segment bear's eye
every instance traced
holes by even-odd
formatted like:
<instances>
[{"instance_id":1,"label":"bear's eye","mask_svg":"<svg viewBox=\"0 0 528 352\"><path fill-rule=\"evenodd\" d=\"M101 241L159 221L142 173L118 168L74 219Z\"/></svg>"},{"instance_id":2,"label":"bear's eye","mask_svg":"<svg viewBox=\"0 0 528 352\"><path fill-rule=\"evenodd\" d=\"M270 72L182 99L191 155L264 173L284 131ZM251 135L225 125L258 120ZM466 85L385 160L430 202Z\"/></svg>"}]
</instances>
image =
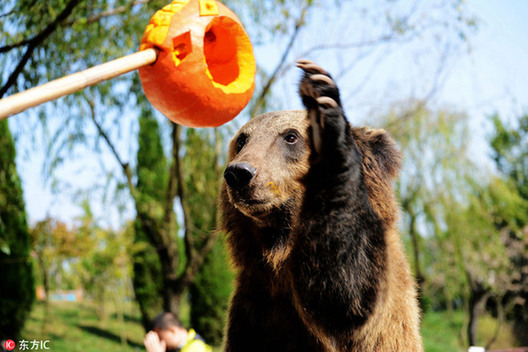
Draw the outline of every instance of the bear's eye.
<instances>
[{"instance_id":1,"label":"bear's eye","mask_svg":"<svg viewBox=\"0 0 528 352\"><path fill-rule=\"evenodd\" d=\"M236 153L238 154L246 144L247 142L247 135L243 134L242 134L238 136L237 140L237 144Z\"/></svg>"},{"instance_id":2,"label":"bear's eye","mask_svg":"<svg viewBox=\"0 0 528 352\"><path fill-rule=\"evenodd\" d=\"M295 134L291 133L288 133L284 138L285 142L289 144L295 144L297 142L298 138Z\"/></svg>"}]
</instances>

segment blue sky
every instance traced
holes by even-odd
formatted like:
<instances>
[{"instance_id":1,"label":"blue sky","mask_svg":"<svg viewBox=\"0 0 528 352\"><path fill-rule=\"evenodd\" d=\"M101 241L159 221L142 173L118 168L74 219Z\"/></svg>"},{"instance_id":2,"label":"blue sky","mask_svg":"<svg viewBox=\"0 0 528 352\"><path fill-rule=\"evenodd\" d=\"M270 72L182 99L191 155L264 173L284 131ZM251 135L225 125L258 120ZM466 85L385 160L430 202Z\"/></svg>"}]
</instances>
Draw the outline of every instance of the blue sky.
<instances>
[{"instance_id":1,"label":"blue sky","mask_svg":"<svg viewBox=\"0 0 528 352\"><path fill-rule=\"evenodd\" d=\"M444 90L443 97L446 101L456 104L475 113L489 113L497 110L507 118L521 113L524 109L528 109L528 25L528 1L523 0L509 1L487 0L473 0L468 2L470 7L481 20L480 29L477 36L472 40L472 53L461 60L455 69Z\"/></svg>"},{"instance_id":2,"label":"blue sky","mask_svg":"<svg viewBox=\"0 0 528 352\"><path fill-rule=\"evenodd\" d=\"M477 136L473 147L481 153L480 158L485 158L484 141L488 126L486 116L498 111L505 118L512 120L522 113L528 111L528 20L528 1L524 0L501 1L497 0L472 0L467 2L468 9L480 19L478 32L470 38L471 50L463 53L449 62L449 75L433 101L435 105L467 112L471 118L472 128ZM89 168L97 167L98 161L88 156L84 159L81 153L77 160L59 169L62 178L68 180L69 185L63 193L53 194L49 184L44 181L41 168L45 151L39 147L30 152L18 154L17 165L22 181L29 221L33 223L43 219L47 214L69 222L82 212L71 196L75 189L89 183L95 175L90 173ZM349 107L352 115L372 110L372 105L376 100L376 94L381 94L387 86L381 86L381 82L393 80L397 91L402 85L397 74L390 75L390 65L407 64L402 57L385 67L381 67L378 76L374 75L369 89L354 97L356 102ZM288 83L284 83L284 90L292 92L295 97L298 72L292 72ZM285 98L288 104L287 108L301 108L298 99ZM95 210L102 219L107 221L108 209L99 208ZM42 143L42 141L19 137L19 143ZM114 227L121 220L113 213L111 223ZM10 120L10 125L17 136L16 124ZM256 55L266 55L264 50L256 50ZM366 108L354 110L354 104Z\"/></svg>"}]
</instances>

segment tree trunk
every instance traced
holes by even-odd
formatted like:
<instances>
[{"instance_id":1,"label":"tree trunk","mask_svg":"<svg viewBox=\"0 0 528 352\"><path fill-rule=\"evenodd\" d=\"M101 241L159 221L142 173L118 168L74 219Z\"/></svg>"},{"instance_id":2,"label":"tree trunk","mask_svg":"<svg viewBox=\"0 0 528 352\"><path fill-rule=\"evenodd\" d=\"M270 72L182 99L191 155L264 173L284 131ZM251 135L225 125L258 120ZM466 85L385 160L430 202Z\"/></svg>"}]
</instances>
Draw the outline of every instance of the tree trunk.
<instances>
[{"instance_id":1,"label":"tree trunk","mask_svg":"<svg viewBox=\"0 0 528 352\"><path fill-rule=\"evenodd\" d=\"M180 311L182 297L183 295L183 291L181 290L176 290L172 287L165 285L164 294L165 295L164 300L164 310L169 312L173 312L174 314L178 315Z\"/></svg>"},{"instance_id":2,"label":"tree trunk","mask_svg":"<svg viewBox=\"0 0 528 352\"><path fill-rule=\"evenodd\" d=\"M490 292L486 290L480 285L472 285L471 291L472 290L469 301L469 321L467 329L467 334L469 346L475 346L477 343L477 335L478 321L480 316L484 310L487 301L491 294Z\"/></svg>"},{"instance_id":3,"label":"tree trunk","mask_svg":"<svg viewBox=\"0 0 528 352\"><path fill-rule=\"evenodd\" d=\"M39 264L41 271L43 282L44 295L45 295L43 303L43 317L41 331L42 335L46 337L47 331L47 327L49 319L49 282L48 271L46 267L43 259L42 254L37 251L35 251L37 255L37 260Z\"/></svg>"},{"instance_id":4,"label":"tree trunk","mask_svg":"<svg viewBox=\"0 0 528 352\"><path fill-rule=\"evenodd\" d=\"M496 297L495 296L495 300L497 305L497 326L492 336L486 344L484 349L488 350L490 349L492 344L496 341L500 333L501 328L504 321L504 308L502 304L502 296L500 299Z\"/></svg>"}]
</instances>

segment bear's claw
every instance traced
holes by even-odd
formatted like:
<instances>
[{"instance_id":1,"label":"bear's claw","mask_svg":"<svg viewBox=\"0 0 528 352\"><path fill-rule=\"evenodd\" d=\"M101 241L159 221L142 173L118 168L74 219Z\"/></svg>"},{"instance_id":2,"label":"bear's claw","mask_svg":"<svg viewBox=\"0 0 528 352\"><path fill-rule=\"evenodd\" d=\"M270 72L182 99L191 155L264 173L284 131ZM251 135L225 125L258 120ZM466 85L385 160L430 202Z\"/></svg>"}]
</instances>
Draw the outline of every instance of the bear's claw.
<instances>
[{"instance_id":1,"label":"bear's claw","mask_svg":"<svg viewBox=\"0 0 528 352\"><path fill-rule=\"evenodd\" d=\"M314 74L308 78L317 83L325 83L331 86L335 86L335 83L332 78L331 79L328 75L320 74Z\"/></svg>"},{"instance_id":2,"label":"bear's claw","mask_svg":"<svg viewBox=\"0 0 528 352\"><path fill-rule=\"evenodd\" d=\"M302 61L298 60L300 61L297 61L297 67L298 67L304 70L305 72L315 74L317 73L322 74L327 74L325 70L323 68L316 64L308 60Z\"/></svg>"},{"instance_id":3,"label":"bear's claw","mask_svg":"<svg viewBox=\"0 0 528 352\"><path fill-rule=\"evenodd\" d=\"M316 100L318 104L327 108L337 108L338 106L337 102L333 99L329 97L324 96L322 97L318 97Z\"/></svg>"}]
</instances>

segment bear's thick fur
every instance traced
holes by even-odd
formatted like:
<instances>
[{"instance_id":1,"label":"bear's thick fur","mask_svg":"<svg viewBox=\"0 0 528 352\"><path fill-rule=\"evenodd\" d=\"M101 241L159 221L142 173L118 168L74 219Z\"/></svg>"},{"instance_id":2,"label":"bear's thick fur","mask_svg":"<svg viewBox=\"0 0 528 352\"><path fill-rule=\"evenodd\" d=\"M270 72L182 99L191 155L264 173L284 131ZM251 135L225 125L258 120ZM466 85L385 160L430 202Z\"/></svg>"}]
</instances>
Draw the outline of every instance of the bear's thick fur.
<instances>
[{"instance_id":1,"label":"bear's thick fur","mask_svg":"<svg viewBox=\"0 0 528 352\"><path fill-rule=\"evenodd\" d=\"M236 289L231 301L225 345L225 352L279 351L303 352L316 351L422 351L415 285L396 228L398 209L391 186L400 166L400 156L394 143L384 131L353 127L346 120L335 83L323 69L309 61L299 61L298 66L305 71L299 91L307 111L273 112L257 116L241 128L230 143L229 158L220 200L223 228L227 233L231 255L237 270Z\"/></svg>"}]
</instances>

